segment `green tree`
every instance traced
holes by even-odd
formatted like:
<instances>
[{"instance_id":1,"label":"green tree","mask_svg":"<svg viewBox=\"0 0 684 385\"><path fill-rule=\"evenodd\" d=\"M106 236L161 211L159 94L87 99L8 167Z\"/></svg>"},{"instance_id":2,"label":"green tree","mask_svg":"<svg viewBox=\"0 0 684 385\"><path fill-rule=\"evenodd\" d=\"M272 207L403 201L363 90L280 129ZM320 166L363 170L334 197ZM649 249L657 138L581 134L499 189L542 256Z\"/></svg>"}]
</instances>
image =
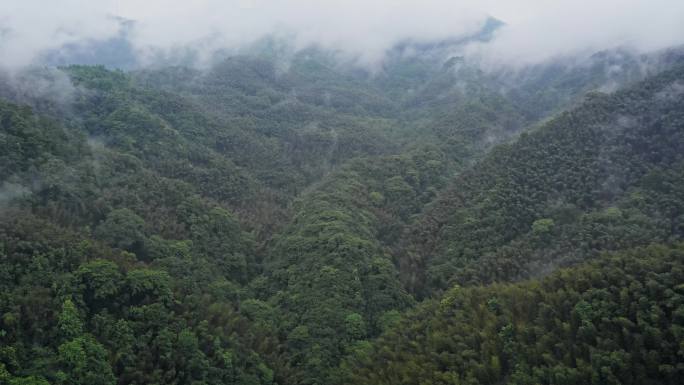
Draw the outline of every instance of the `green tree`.
<instances>
[{"instance_id":1,"label":"green tree","mask_svg":"<svg viewBox=\"0 0 684 385\"><path fill-rule=\"evenodd\" d=\"M58 383L66 385L112 385L116 383L116 379L108 362L109 355L106 349L91 336L85 335L73 339L59 346L59 361L61 370L57 375Z\"/></svg>"},{"instance_id":2,"label":"green tree","mask_svg":"<svg viewBox=\"0 0 684 385\"><path fill-rule=\"evenodd\" d=\"M145 220L128 208L114 209L109 213L104 221L97 226L94 233L96 237L103 240L113 247L118 248L136 253L140 253L144 245L145 237Z\"/></svg>"},{"instance_id":3,"label":"green tree","mask_svg":"<svg viewBox=\"0 0 684 385\"><path fill-rule=\"evenodd\" d=\"M357 340L365 337L366 333L366 326L364 321L363 316L357 313L352 313L347 315L345 319L345 330L347 337L350 341Z\"/></svg>"},{"instance_id":4,"label":"green tree","mask_svg":"<svg viewBox=\"0 0 684 385\"><path fill-rule=\"evenodd\" d=\"M75 277L80 291L87 305L96 308L104 307L114 305L119 298L119 293L123 283L123 276L119 268L114 262L102 259L96 259L80 266L76 272Z\"/></svg>"},{"instance_id":5,"label":"green tree","mask_svg":"<svg viewBox=\"0 0 684 385\"><path fill-rule=\"evenodd\" d=\"M66 299L62 306L62 310L58 317L58 326L63 338L68 340L80 336L83 332L83 323L80 317L78 310L71 299Z\"/></svg>"}]
</instances>

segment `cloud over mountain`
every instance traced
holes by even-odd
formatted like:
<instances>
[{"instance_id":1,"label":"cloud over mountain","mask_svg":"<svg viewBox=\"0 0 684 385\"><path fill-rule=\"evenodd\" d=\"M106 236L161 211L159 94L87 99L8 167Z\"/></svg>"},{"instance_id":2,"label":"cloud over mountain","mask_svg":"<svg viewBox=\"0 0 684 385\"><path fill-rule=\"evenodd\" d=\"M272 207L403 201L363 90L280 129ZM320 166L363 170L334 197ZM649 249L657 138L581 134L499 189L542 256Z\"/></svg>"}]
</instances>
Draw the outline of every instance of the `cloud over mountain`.
<instances>
[{"instance_id":1,"label":"cloud over mountain","mask_svg":"<svg viewBox=\"0 0 684 385\"><path fill-rule=\"evenodd\" d=\"M513 2L464 0L390 1L333 0L324 2L311 0L246 0L144 1L120 0L47 2L36 0L7 0L0 5L0 55L4 66L21 66L42 61L47 52L58 53L65 47L79 46L81 55L96 42L119 38L125 39L138 61L144 64L157 58L191 50L201 59L210 58L214 52L236 50L267 35L281 34L293 40L296 48L316 44L348 55L361 65L375 65L381 62L387 49L402 40L428 41L466 35L480 29L489 15L506 22L506 26L498 31L490 43L471 46L468 51L491 61L519 64L528 64L559 56L622 46L645 51L684 43L684 3L674 0L654 0L556 1L526 0Z\"/></svg>"}]
</instances>

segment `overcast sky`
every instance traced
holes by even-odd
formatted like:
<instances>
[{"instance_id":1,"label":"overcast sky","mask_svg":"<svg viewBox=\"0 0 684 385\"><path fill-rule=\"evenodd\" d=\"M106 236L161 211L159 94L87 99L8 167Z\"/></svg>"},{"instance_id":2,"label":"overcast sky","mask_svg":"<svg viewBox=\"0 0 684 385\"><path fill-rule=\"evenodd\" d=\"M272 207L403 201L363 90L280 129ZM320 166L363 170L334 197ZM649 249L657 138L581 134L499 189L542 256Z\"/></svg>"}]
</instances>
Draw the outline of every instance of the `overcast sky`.
<instances>
[{"instance_id":1,"label":"overcast sky","mask_svg":"<svg viewBox=\"0 0 684 385\"><path fill-rule=\"evenodd\" d=\"M463 35L478 29L489 14L507 23L489 44L469 47L470 54L489 60L512 64L530 64L554 57L623 46L648 51L684 43L684 0L450 0L194 0L0 0L0 65L8 67L31 64L46 50L58 48L64 44L89 39L98 40L118 35L120 25L117 17L136 21L129 38L140 58L149 58L149 52L170 51L184 46L200 47L207 52L223 48L236 48L274 32L290 34L301 47L314 43L343 51L357 58L360 64L372 65L382 61L384 50L402 39L428 40Z\"/></svg>"}]
</instances>

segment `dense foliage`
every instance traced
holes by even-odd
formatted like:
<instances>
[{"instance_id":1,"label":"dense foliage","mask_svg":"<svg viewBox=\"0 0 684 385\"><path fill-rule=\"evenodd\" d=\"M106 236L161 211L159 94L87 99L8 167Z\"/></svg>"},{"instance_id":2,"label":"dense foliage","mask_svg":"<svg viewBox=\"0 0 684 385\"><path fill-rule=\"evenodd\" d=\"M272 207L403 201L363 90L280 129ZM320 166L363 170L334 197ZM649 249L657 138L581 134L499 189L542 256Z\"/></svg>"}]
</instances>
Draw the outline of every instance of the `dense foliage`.
<instances>
[{"instance_id":1,"label":"dense foliage","mask_svg":"<svg viewBox=\"0 0 684 385\"><path fill-rule=\"evenodd\" d=\"M541 127L521 136L515 143L499 146L477 165L454 179L447 190L412 228L411 241L399 256L409 284L420 295L446 288L452 284L485 283L534 275L566 260L576 261L595 254L596 250L619 249L656 241L664 242L682 238L684 207L681 199L684 158L684 100L679 92L684 72L679 68L642 82L637 86L610 95L590 94L581 106L558 116Z\"/></svg>"},{"instance_id":2,"label":"dense foliage","mask_svg":"<svg viewBox=\"0 0 684 385\"><path fill-rule=\"evenodd\" d=\"M610 95L584 92L607 84L622 86L638 78L641 59L618 53L595 56L587 68L561 70L556 64L512 76L484 72L457 57L441 58L442 46L400 45L390 52L383 73L369 74L338 64L334 55L315 48L283 56L268 41L260 54L233 56L204 71L181 67L125 72L92 65L35 70L0 78L0 384L268 384L403 383L674 383L682 370L681 245L633 249L654 242L670 245L684 237L684 71L678 66ZM592 263L521 284L493 284L545 276L559 266L595 259L607 250L623 250ZM626 69L616 78L605 70L619 64ZM542 124L549 115L570 108Z\"/></svg>"},{"instance_id":3,"label":"dense foliage","mask_svg":"<svg viewBox=\"0 0 684 385\"><path fill-rule=\"evenodd\" d=\"M610 255L584 266L556 272L538 281L449 289L441 299L426 302L386 333L372 346L361 346L343 363L348 383L365 384L663 384L680 384L684 363L684 247L680 244L674 247L652 246Z\"/></svg>"}]
</instances>

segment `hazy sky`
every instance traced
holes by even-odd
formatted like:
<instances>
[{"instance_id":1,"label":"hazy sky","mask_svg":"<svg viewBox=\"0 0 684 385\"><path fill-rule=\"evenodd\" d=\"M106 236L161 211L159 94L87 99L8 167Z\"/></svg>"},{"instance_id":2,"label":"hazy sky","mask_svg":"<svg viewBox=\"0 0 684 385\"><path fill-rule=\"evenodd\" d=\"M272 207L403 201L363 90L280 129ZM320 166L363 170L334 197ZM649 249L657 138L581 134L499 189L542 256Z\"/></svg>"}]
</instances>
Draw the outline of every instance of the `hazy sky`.
<instances>
[{"instance_id":1,"label":"hazy sky","mask_svg":"<svg viewBox=\"0 0 684 385\"><path fill-rule=\"evenodd\" d=\"M477 30L488 14L507 23L490 44L469 47L469 52L485 59L503 63L528 64L554 57L621 46L644 50L652 50L684 43L684 0L451 0L221 0L1 0L0 5L0 65L9 67L30 64L45 50L58 48L65 43L103 39L117 35L120 26L118 17L136 21L129 37L140 59L149 58L151 52L169 52L188 45L208 53L220 48L236 48L270 33L286 33L294 37L300 46L316 43L345 52L357 58L360 64L376 64L382 61L384 51L393 44L404 39L429 40L461 35Z\"/></svg>"}]
</instances>

